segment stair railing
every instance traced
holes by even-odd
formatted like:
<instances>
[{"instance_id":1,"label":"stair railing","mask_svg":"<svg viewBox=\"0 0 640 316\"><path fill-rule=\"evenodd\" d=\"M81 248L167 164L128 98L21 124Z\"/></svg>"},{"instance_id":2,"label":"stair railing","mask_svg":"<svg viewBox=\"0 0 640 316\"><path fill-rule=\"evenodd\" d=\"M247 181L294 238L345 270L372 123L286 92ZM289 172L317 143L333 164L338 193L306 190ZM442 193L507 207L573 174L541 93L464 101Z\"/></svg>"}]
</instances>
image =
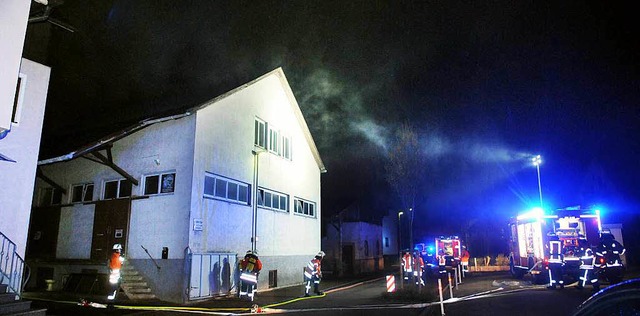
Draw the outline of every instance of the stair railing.
<instances>
[{"instance_id":1,"label":"stair railing","mask_svg":"<svg viewBox=\"0 0 640 316\"><path fill-rule=\"evenodd\" d=\"M8 290L12 293L14 293L19 296L21 295L23 287L22 279L25 266L24 260L20 257L16 251L16 245L7 236L0 232L1 245L0 252L0 283L7 284Z\"/></svg>"}]
</instances>

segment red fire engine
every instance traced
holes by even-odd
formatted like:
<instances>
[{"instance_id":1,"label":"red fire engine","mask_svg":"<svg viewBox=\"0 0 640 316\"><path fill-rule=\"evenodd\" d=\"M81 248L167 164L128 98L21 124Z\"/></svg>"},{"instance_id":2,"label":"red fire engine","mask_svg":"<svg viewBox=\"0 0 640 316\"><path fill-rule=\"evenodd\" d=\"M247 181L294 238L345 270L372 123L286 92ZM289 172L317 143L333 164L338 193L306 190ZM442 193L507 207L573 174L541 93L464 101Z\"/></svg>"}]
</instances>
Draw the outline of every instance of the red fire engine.
<instances>
[{"instance_id":1,"label":"red fire engine","mask_svg":"<svg viewBox=\"0 0 640 316\"><path fill-rule=\"evenodd\" d=\"M531 274L535 283L541 284L548 282L547 264L548 256L546 248L548 241L548 233L552 232L559 238L563 245L564 251L564 273L571 275L577 274L580 264L580 260L577 254L578 244L578 238L584 236L592 246L597 245L601 228L600 215L599 210L581 209L577 206L557 210L546 214L542 209L538 208L526 213L522 214L511 220L510 225L510 270L512 275L517 278L521 278L526 274Z\"/></svg>"},{"instance_id":2,"label":"red fire engine","mask_svg":"<svg viewBox=\"0 0 640 316\"><path fill-rule=\"evenodd\" d=\"M440 260L441 255L444 258L447 267L456 267L460 263L461 251L461 244L459 238L456 236L444 237L442 236L438 238L435 238L435 254L437 259Z\"/></svg>"}]
</instances>

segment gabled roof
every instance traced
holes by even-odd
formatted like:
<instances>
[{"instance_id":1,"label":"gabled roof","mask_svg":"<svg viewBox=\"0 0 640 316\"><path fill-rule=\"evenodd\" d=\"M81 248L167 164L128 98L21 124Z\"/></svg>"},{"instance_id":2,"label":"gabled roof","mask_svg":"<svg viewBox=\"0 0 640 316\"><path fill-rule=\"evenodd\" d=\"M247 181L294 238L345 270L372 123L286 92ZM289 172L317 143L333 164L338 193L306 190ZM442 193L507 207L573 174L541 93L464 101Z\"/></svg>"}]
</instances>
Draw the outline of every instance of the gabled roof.
<instances>
[{"instance_id":1,"label":"gabled roof","mask_svg":"<svg viewBox=\"0 0 640 316\"><path fill-rule=\"evenodd\" d=\"M158 117L145 119L137 123L122 130L109 135L95 142L90 143L72 152L56 157L39 161L37 165L43 165L72 160L90 153L104 149L108 147L115 142L131 134L154 124L182 118L191 115L197 111L216 103L221 100L238 92L268 77L273 75L277 76L288 99L292 110L303 132L305 138L315 160L321 172L326 172L326 169L321 158L307 124L281 67L278 68L234 89L227 92L200 105L196 106L178 114L162 117Z\"/></svg>"}]
</instances>

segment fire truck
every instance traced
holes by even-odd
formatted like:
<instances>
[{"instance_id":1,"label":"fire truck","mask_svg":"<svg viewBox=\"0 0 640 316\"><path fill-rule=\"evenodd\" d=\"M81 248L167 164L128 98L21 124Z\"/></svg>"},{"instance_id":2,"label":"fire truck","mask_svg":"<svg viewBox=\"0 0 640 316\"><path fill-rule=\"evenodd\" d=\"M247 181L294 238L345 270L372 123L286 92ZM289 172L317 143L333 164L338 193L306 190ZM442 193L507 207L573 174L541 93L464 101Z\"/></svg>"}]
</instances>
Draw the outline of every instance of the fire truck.
<instances>
[{"instance_id":1,"label":"fire truck","mask_svg":"<svg viewBox=\"0 0 640 316\"><path fill-rule=\"evenodd\" d=\"M599 243L599 233L601 229L600 214L599 210L583 209L577 206L556 210L552 212L546 213L541 209L537 208L519 215L511 220L509 224L510 232L510 270L512 275L517 278L521 278L526 274L531 274L535 283L542 284L548 282L548 251L545 247L548 243L548 233L554 233L559 238L563 245L564 251L564 273L573 277L577 276L579 272L580 260L577 253L578 247L578 239L583 236L592 247Z\"/></svg>"},{"instance_id":2,"label":"fire truck","mask_svg":"<svg viewBox=\"0 0 640 316\"><path fill-rule=\"evenodd\" d=\"M460 263L461 251L461 244L460 240L458 236L454 236L446 237L442 236L435 239L435 253L437 260L442 256L444 257L447 267L456 267Z\"/></svg>"}]
</instances>

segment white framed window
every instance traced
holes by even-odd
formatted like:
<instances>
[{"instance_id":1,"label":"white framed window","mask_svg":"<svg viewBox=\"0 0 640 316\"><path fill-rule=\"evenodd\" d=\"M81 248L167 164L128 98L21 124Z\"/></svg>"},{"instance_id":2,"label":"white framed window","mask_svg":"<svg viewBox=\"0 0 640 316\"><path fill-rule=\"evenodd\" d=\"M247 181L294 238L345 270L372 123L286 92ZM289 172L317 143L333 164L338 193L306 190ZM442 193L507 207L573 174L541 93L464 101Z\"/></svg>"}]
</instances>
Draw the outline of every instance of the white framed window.
<instances>
[{"instance_id":1,"label":"white framed window","mask_svg":"<svg viewBox=\"0 0 640 316\"><path fill-rule=\"evenodd\" d=\"M169 194L174 192L175 188L175 182L176 172L167 172L165 173L150 174L145 176L143 180L144 186L144 195L150 195Z\"/></svg>"},{"instance_id":2,"label":"white framed window","mask_svg":"<svg viewBox=\"0 0 640 316\"><path fill-rule=\"evenodd\" d=\"M71 192L71 203L88 202L93 201L94 185L93 183L85 183L83 184L78 184L72 185Z\"/></svg>"},{"instance_id":3,"label":"white framed window","mask_svg":"<svg viewBox=\"0 0 640 316\"><path fill-rule=\"evenodd\" d=\"M274 210L288 212L289 210L289 196L285 194L263 188L259 188L258 193L257 202L260 207Z\"/></svg>"},{"instance_id":4,"label":"white framed window","mask_svg":"<svg viewBox=\"0 0 640 316\"><path fill-rule=\"evenodd\" d=\"M14 124L19 125L20 120L23 106L23 102L25 91L25 85L27 81L26 79L26 75L22 73L19 73L13 105L12 115L11 119L11 123Z\"/></svg>"},{"instance_id":5,"label":"white framed window","mask_svg":"<svg viewBox=\"0 0 640 316\"><path fill-rule=\"evenodd\" d=\"M282 152L281 156L285 158L286 159L291 160L291 139L289 136L285 135L283 135L282 138Z\"/></svg>"},{"instance_id":6,"label":"white framed window","mask_svg":"<svg viewBox=\"0 0 640 316\"><path fill-rule=\"evenodd\" d=\"M62 191L58 189L51 187L48 187L39 189L39 197L38 206L48 206L57 205L61 204L62 200Z\"/></svg>"},{"instance_id":7,"label":"white framed window","mask_svg":"<svg viewBox=\"0 0 640 316\"><path fill-rule=\"evenodd\" d=\"M263 148L267 148L268 141L267 137L268 133L268 124L264 121L258 118L255 118L254 129L254 145Z\"/></svg>"},{"instance_id":8,"label":"white framed window","mask_svg":"<svg viewBox=\"0 0 640 316\"><path fill-rule=\"evenodd\" d=\"M294 213L300 215L308 216L311 217L315 217L315 203L298 198L294 198Z\"/></svg>"},{"instance_id":9,"label":"white framed window","mask_svg":"<svg viewBox=\"0 0 640 316\"><path fill-rule=\"evenodd\" d=\"M119 198L128 197L132 195L132 182L126 179L118 179L116 180L110 180L104 182L103 193L103 199L112 199Z\"/></svg>"},{"instance_id":10,"label":"white framed window","mask_svg":"<svg viewBox=\"0 0 640 316\"><path fill-rule=\"evenodd\" d=\"M239 203L245 205L249 205L249 195L250 189L249 184L240 181L209 173L205 173L204 192L204 197L227 201L230 202Z\"/></svg>"},{"instance_id":11,"label":"white framed window","mask_svg":"<svg viewBox=\"0 0 640 316\"><path fill-rule=\"evenodd\" d=\"M281 156L281 148L280 144L281 140L280 131L274 128L273 126L269 126L269 151L279 156Z\"/></svg>"}]
</instances>

